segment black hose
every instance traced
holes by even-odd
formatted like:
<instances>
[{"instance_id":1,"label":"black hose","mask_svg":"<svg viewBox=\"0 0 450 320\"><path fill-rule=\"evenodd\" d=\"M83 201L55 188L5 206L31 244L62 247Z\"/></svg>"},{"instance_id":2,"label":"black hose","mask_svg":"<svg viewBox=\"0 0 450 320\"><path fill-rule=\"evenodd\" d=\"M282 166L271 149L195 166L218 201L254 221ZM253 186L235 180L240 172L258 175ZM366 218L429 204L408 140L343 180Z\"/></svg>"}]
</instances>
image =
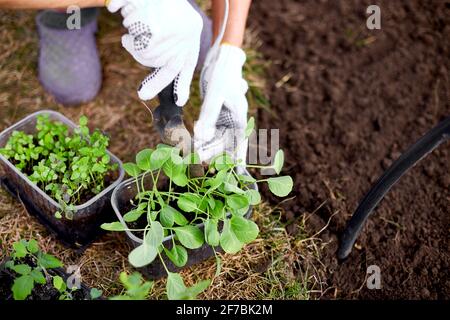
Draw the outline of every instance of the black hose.
<instances>
[{"instance_id":1,"label":"black hose","mask_svg":"<svg viewBox=\"0 0 450 320\"><path fill-rule=\"evenodd\" d=\"M348 257L358 236L362 229L366 221L372 212L385 195L392 187L407 171L441 144L450 138L450 117L448 117L427 133L398 158L377 181L362 200L347 225L341 239L341 243L338 252L338 258L342 260Z\"/></svg>"}]
</instances>

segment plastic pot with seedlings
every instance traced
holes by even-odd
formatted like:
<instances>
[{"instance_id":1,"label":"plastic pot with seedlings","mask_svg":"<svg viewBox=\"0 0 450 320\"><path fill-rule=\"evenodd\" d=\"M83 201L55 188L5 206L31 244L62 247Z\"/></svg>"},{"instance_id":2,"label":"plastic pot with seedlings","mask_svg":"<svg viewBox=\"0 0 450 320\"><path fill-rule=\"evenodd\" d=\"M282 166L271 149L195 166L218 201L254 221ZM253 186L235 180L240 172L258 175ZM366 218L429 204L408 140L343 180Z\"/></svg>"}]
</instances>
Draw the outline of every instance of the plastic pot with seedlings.
<instances>
[{"instance_id":1,"label":"plastic pot with seedlings","mask_svg":"<svg viewBox=\"0 0 450 320\"><path fill-rule=\"evenodd\" d=\"M167 295L169 299L193 299L210 285L211 279L204 280L191 287L187 287L181 277L177 272L183 268L200 262L214 255L217 262L217 274L219 274L221 262L217 252L222 251L231 254L237 253L247 244L255 240L259 233L258 225L251 220L252 206L259 204L261 197L257 187L257 183L267 183L270 189L276 196L285 197L292 191L293 182L290 176L274 176L259 180L252 178L245 167L268 168L261 166L244 166L235 162L232 156L226 153L216 156L205 169L204 175L192 177L189 168L200 163L198 156L195 152L182 158L179 149L165 145L159 145L155 150L145 149L137 154L135 163L124 163L124 169L132 178L121 183L113 193L112 204L119 221L101 225L104 229L112 231L125 231L134 247L128 256L130 264L149 277L156 278L167 275ZM279 149L274 162L270 167L279 175L284 161L283 152Z\"/></svg>"},{"instance_id":2,"label":"plastic pot with seedlings","mask_svg":"<svg viewBox=\"0 0 450 320\"><path fill-rule=\"evenodd\" d=\"M23 203L29 213L35 216L52 232L67 245L79 247L89 244L100 234L100 225L113 219L110 199L113 189L123 180L124 172L120 160L108 151L109 139L98 130L92 132L87 128L87 117L81 117L78 126L59 113L52 111L42 111L30 115L4 131L0 135L0 164L3 170L2 184Z\"/></svg>"}]
</instances>

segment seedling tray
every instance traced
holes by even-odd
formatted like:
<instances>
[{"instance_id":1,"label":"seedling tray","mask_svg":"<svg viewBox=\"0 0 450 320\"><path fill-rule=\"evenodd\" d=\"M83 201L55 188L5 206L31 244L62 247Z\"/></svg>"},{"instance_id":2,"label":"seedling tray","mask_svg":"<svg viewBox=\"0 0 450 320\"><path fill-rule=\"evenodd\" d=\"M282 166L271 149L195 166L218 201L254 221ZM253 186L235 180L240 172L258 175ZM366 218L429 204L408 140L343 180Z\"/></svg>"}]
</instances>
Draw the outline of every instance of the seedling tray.
<instances>
[{"instance_id":1,"label":"seedling tray","mask_svg":"<svg viewBox=\"0 0 450 320\"><path fill-rule=\"evenodd\" d=\"M80 248L86 246L101 234L100 224L114 220L113 211L111 207L110 199L113 189L123 180L124 172L121 161L108 151L112 162L118 165L118 178L100 193L85 203L74 207L72 219L67 219L63 213L63 218L56 218L55 213L62 210L61 206L33 183L8 160L0 154L0 165L3 169L4 175L2 178L3 184L7 190L21 200L28 212L32 215L37 217L40 222L52 232L65 244L74 248ZM49 110L45 110L30 115L4 131L0 135L0 147L4 147L12 133L15 131L23 131L29 134L35 133L36 122L39 115L48 115L50 119L64 123L70 130L74 130L77 126L70 120L59 113Z\"/></svg>"},{"instance_id":2,"label":"seedling tray","mask_svg":"<svg viewBox=\"0 0 450 320\"><path fill-rule=\"evenodd\" d=\"M130 201L135 199L138 192L135 178L131 178L124 181L114 190L111 201L114 210L120 222L127 228L128 228L127 224L122 217L131 209ZM162 255L167 268L172 272L178 272L183 269L202 262L214 255L214 250L206 243L203 246L197 249L187 249L188 253L188 260L185 266L181 268L177 267L164 255ZM160 260L158 258L148 266L141 268L137 268L137 270L150 279L158 279L167 276L167 274ZM125 230L129 241L134 248L135 248L141 245L143 241L129 230ZM163 244L167 249L171 249L173 245L172 238L174 236L169 236L164 239ZM144 185L146 189L152 187L152 180L150 175L147 175L144 179ZM249 209L245 215L246 218L250 218L252 213L253 208L250 205ZM249 188L257 190L257 186L255 182L254 184L249 185ZM203 223L196 225L203 231L204 229ZM220 252L224 251L220 247L216 247L215 251ZM142 176L136 178L140 181L141 181ZM223 225L219 224L219 229L221 229ZM247 171L245 175L250 175Z\"/></svg>"}]
</instances>

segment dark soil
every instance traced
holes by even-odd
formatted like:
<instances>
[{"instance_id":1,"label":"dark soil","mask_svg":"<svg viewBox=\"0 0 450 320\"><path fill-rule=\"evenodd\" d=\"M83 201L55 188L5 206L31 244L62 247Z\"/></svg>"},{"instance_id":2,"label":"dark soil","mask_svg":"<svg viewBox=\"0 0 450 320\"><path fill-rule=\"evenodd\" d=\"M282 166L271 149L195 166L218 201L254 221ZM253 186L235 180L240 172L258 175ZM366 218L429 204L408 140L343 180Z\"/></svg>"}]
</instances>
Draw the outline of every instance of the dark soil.
<instances>
[{"instance_id":1,"label":"dark soil","mask_svg":"<svg viewBox=\"0 0 450 320\"><path fill-rule=\"evenodd\" d=\"M319 208L308 220L311 235L323 227L334 213L329 226L321 237L329 243L321 260L328 268L328 284L331 288L325 293L324 298L395 299L450 299L450 170L450 144L445 144L423 160L394 187L371 217L350 256L344 263L338 263L336 256L338 239L359 201L390 163L422 135L450 114L449 58L450 54L450 1L376 1L381 8L382 30L366 29L366 9L373 1L360 0L332 1L281 1L254 1L249 22L258 32L263 43L262 52L271 63L268 75L273 114L260 110L259 123L261 128L280 128L280 144L286 153L286 174L292 175L295 181L295 199L283 204L287 220L292 221ZM368 290L365 284L368 265L378 265L381 269L382 290Z\"/></svg>"},{"instance_id":2,"label":"dark soil","mask_svg":"<svg viewBox=\"0 0 450 320\"><path fill-rule=\"evenodd\" d=\"M11 289L16 275L13 271L5 268L3 264L0 267L0 301L13 300L13 297ZM50 279L46 284L42 285L40 284L36 284L30 296L25 300L59 300L60 294L53 286ZM87 288L83 287L81 289L73 291L72 294L73 300L86 300L90 299L90 294ZM62 270L59 270L59 272L52 270L47 271L52 275L58 275L66 279L68 274L64 274Z\"/></svg>"}]
</instances>

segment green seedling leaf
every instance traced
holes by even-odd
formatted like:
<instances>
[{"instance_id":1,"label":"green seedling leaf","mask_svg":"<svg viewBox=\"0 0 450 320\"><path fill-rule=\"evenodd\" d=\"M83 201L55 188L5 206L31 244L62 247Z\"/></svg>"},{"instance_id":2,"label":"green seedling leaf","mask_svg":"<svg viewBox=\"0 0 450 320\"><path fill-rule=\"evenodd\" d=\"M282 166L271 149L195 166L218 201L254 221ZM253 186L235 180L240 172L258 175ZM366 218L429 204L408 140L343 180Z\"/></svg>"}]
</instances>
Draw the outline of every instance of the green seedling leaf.
<instances>
[{"instance_id":1,"label":"green seedling leaf","mask_svg":"<svg viewBox=\"0 0 450 320\"><path fill-rule=\"evenodd\" d=\"M145 149L141 151L136 155L136 163L139 168L144 171L147 171L152 170L151 161L151 156L153 152L153 150L151 149Z\"/></svg>"},{"instance_id":2,"label":"green seedling leaf","mask_svg":"<svg viewBox=\"0 0 450 320\"><path fill-rule=\"evenodd\" d=\"M189 225L185 225L187 226L178 227L174 228L175 233L179 240L183 246L189 249L195 249L199 248L203 245L204 241L204 237L202 232L198 227Z\"/></svg>"},{"instance_id":3,"label":"green seedling leaf","mask_svg":"<svg viewBox=\"0 0 450 320\"><path fill-rule=\"evenodd\" d=\"M123 166L124 169L129 176L134 177L138 177L141 172L140 168L135 164L131 163L125 163Z\"/></svg>"},{"instance_id":4,"label":"green seedling leaf","mask_svg":"<svg viewBox=\"0 0 450 320\"><path fill-rule=\"evenodd\" d=\"M166 288L167 290L167 295L169 300L189 300L196 299L198 295L206 289L210 285L211 281L209 280L204 280L189 288L186 287L182 278L179 274L173 273L169 273L168 275Z\"/></svg>"},{"instance_id":5,"label":"green seedling leaf","mask_svg":"<svg viewBox=\"0 0 450 320\"><path fill-rule=\"evenodd\" d=\"M145 243L137 247L131 251L128 257L131 265L137 268L143 267L153 262L156 257L158 253L158 251L156 247L150 246L148 245L144 242Z\"/></svg>"},{"instance_id":6,"label":"green seedling leaf","mask_svg":"<svg viewBox=\"0 0 450 320\"><path fill-rule=\"evenodd\" d=\"M248 138L251 134L253 131L255 127L255 121L254 117L251 117L247 123L247 125L245 131L245 137Z\"/></svg>"},{"instance_id":7,"label":"green seedling leaf","mask_svg":"<svg viewBox=\"0 0 450 320\"><path fill-rule=\"evenodd\" d=\"M257 225L252 221L247 219L240 216L234 215L230 221L231 225L231 229L236 236L239 241L243 243L249 243L255 240L259 233L259 229Z\"/></svg>"},{"instance_id":8,"label":"green seedling leaf","mask_svg":"<svg viewBox=\"0 0 450 320\"><path fill-rule=\"evenodd\" d=\"M292 190L293 186L293 181L291 177L289 176L283 176L281 177L276 177L270 178L267 180L269 187L270 191L275 195L280 197L284 197L288 195Z\"/></svg>"},{"instance_id":9,"label":"green seedling leaf","mask_svg":"<svg viewBox=\"0 0 450 320\"><path fill-rule=\"evenodd\" d=\"M101 226L102 229L109 231L125 231L126 229L121 222L117 221L115 222L107 223L103 223Z\"/></svg>"},{"instance_id":10,"label":"green seedling leaf","mask_svg":"<svg viewBox=\"0 0 450 320\"><path fill-rule=\"evenodd\" d=\"M226 205L235 210L240 210L248 207L249 205L249 201L245 195L235 194L233 194L226 198Z\"/></svg>"},{"instance_id":11,"label":"green seedling leaf","mask_svg":"<svg viewBox=\"0 0 450 320\"><path fill-rule=\"evenodd\" d=\"M171 154L171 149L169 148L163 147L165 148L158 148L152 153L151 158L151 166L152 170L155 170L161 168L168 159L170 158Z\"/></svg>"},{"instance_id":12,"label":"green seedling leaf","mask_svg":"<svg viewBox=\"0 0 450 320\"><path fill-rule=\"evenodd\" d=\"M209 219L204 222L205 229L205 239L208 244L212 246L218 246L220 241L220 235L218 231L218 221L214 219Z\"/></svg>"},{"instance_id":13,"label":"green seedling leaf","mask_svg":"<svg viewBox=\"0 0 450 320\"><path fill-rule=\"evenodd\" d=\"M179 174L173 177L172 180L177 186L184 187L188 184L188 180L189 181L185 173L179 173Z\"/></svg>"},{"instance_id":14,"label":"green seedling leaf","mask_svg":"<svg viewBox=\"0 0 450 320\"><path fill-rule=\"evenodd\" d=\"M245 192L245 193L248 200L251 206L252 205L258 205L261 201L261 197L260 193L256 190L252 189L250 189Z\"/></svg>"},{"instance_id":15,"label":"green seedling leaf","mask_svg":"<svg viewBox=\"0 0 450 320\"><path fill-rule=\"evenodd\" d=\"M103 291L96 288L92 288L90 291L90 298L93 300L97 299L101 297L103 293Z\"/></svg>"},{"instance_id":16,"label":"green seedling leaf","mask_svg":"<svg viewBox=\"0 0 450 320\"><path fill-rule=\"evenodd\" d=\"M43 274L40 270L36 269L33 269L30 274L30 275L36 283L43 284L47 283L46 282L46 280Z\"/></svg>"},{"instance_id":17,"label":"green seedling leaf","mask_svg":"<svg viewBox=\"0 0 450 320\"><path fill-rule=\"evenodd\" d=\"M228 170L234 167L235 165L234 161L233 160L227 153L216 156L211 162L211 163L217 171L223 170Z\"/></svg>"},{"instance_id":18,"label":"green seedling leaf","mask_svg":"<svg viewBox=\"0 0 450 320\"><path fill-rule=\"evenodd\" d=\"M248 175L238 175L238 179L242 182L247 183L255 183L257 180L252 177Z\"/></svg>"},{"instance_id":19,"label":"green seedling leaf","mask_svg":"<svg viewBox=\"0 0 450 320\"><path fill-rule=\"evenodd\" d=\"M124 221L127 222L133 222L137 220L144 214L147 203L141 203L138 207L133 210L130 211L123 216ZM121 231L119 230L113 230L116 231Z\"/></svg>"},{"instance_id":20,"label":"green seedling leaf","mask_svg":"<svg viewBox=\"0 0 450 320\"><path fill-rule=\"evenodd\" d=\"M224 214L224 206L223 202L217 199L214 199L215 205L213 209L212 207L210 211L209 211L212 217L216 219L220 219L223 218Z\"/></svg>"},{"instance_id":21,"label":"green seedling leaf","mask_svg":"<svg viewBox=\"0 0 450 320\"><path fill-rule=\"evenodd\" d=\"M179 198L177 202L179 208L184 211L187 212L195 212L199 207L201 200L201 199L197 194L189 193L183 193Z\"/></svg>"},{"instance_id":22,"label":"green seedling leaf","mask_svg":"<svg viewBox=\"0 0 450 320\"><path fill-rule=\"evenodd\" d=\"M30 266L26 264L18 264L20 265L15 265L10 268L11 269L17 273L21 275L27 275L31 273L31 269L32 270Z\"/></svg>"},{"instance_id":23,"label":"green seedling leaf","mask_svg":"<svg viewBox=\"0 0 450 320\"><path fill-rule=\"evenodd\" d=\"M168 248L163 248L168 258L173 262L175 266L180 267L182 267L186 265L188 259L188 255L187 251L183 246L179 245L175 245L171 250L166 249Z\"/></svg>"},{"instance_id":24,"label":"green seedling leaf","mask_svg":"<svg viewBox=\"0 0 450 320\"><path fill-rule=\"evenodd\" d=\"M53 279L53 285L57 290L61 292L62 291L66 290L66 285L63 278L59 276L54 276Z\"/></svg>"},{"instance_id":25,"label":"green seedling leaf","mask_svg":"<svg viewBox=\"0 0 450 320\"><path fill-rule=\"evenodd\" d=\"M148 246L157 248L162 244L164 236L164 230L160 223L157 221L153 221L151 224L150 230L146 233L144 240L145 242Z\"/></svg>"},{"instance_id":26,"label":"green seedling leaf","mask_svg":"<svg viewBox=\"0 0 450 320\"><path fill-rule=\"evenodd\" d=\"M34 287L34 281L31 275L25 275L19 277L15 279L12 288L13 296L14 300L25 300L31 293Z\"/></svg>"},{"instance_id":27,"label":"green seedling leaf","mask_svg":"<svg viewBox=\"0 0 450 320\"><path fill-rule=\"evenodd\" d=\"M33 254L38 252L39 250L38 242L34 239L32 239L28 241L27 248L30 253L34 253Z\"/></svg>"},{"instance_id":28,"label":"green seedling leaf","mask_svg":"<svg viewBox=\"0 0 450 320\"><path fill-rule=\"evenodd\" d=\"M273 168L277 174L280 174L284 164L284 153L282 149L278 150L274 158Z\"/></svg>"},{"instance_id":29,"label":"green seedling leaf","mask_svg":"<svg viewBox=\"0 0 450 320\"><path fill-rule=\"evenodd\" d=\"M160 220L163 226L169 228L173 226L174 222L174 217L173 208L169 206L164 206L160 213Z\"/></svg>"},{"instance_id":30,"label":"green seedling leaf","mask_svg":"<svg viewBox=\"0 0 450 320\"><path fill-rule=\"evenodd\" d=\"M85 127L83 126L87 126L88 122L88 118L85 116L81 116L79 120L79 125Z\"/></svg>"},{"instance_id":31,"label":"green seedling leaf","mask_svg":"<svg viewBox=\"0 0 450 320\"><path fill-rule=\"evenodd\" d=\"M232 253L232 254L236 253L241 250L244 244L238 239L236 235L233 231L231 227L231 223L229 219L225 219L227 220L224 220L224 224L222 232L220 236L220 244L223 249L226 253Z\"/></svg>"},{"instance_id":32,"label":"green seedling leaf","mask_svg":"<svg viewBox=\"0 0 450 320\"><path fill-rule=\"evenodd\" d=\"M24 258L28 253L25 243L22 241L17 242L13 243L14 255L17 258Z\"/></svg>"},{"instance_id":33,"label":"green seedling leaf","mask_svg":"<svg viewBox=\"0 0 450 320\"><path fill-rule=\"evenodd\" d=\"M177 157L180 159L176 160L182 163L182 159L180 156L173 154L170 159L167 160L163 165L163 170L166 175L170 178L173 179L179 175L184 174L183 170L185 166L178 164L177 164L172 160Z\"/></svg>"},{"instance_id":34,"label":"green seedling leaf","mask_svg":"<svg viewBox=\"0 0 450 320\"><path fill-rule=\"evenodd\" d=\"M46 269L51 269L56 268L64 266L63 265L61 261L55 257L49 254L48 254L43 253L38 255L37 264L43 268Z\"/></svg>"}]
</instances>

